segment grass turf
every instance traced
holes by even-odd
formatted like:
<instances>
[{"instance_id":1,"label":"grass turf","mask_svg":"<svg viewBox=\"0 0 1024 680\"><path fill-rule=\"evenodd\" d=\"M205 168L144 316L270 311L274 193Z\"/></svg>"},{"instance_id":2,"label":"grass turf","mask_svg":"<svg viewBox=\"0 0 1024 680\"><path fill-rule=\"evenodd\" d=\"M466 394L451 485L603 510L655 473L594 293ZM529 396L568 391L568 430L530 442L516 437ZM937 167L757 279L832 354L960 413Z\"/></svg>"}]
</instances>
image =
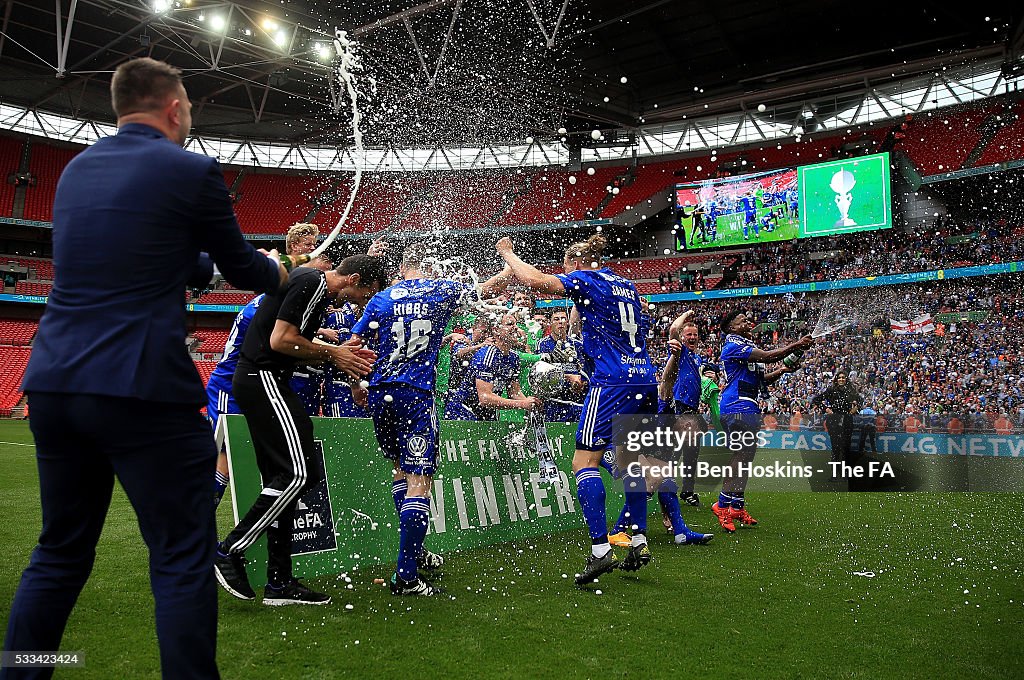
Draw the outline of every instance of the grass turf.
<instances>
[{"instance_id":1,"label":"grass turf","mask_svg":"<svg viewBox=\"0 0 1024 680\"><path fill-rule=\"evenodd\" d=\"M1003 678L1024 676L1024 586L1020 521L1024 514L1024 496L1004 494L777 494L755 495L749 507L762 523L702 547L674 547L662 531L652 531L653 565L635 575L614 572L588 591L571 585L587 545L583 531L449 555L443 583L455 601L394 599L371 579L386 576L385 570L360 571L310 582L335 597L330 607L270 608L220 595L219 662L223 677L393 677L426 676L515 678L530 677L939 677ZM158 677L159 669L144 549L127 498L117 489L98 550L94 572L69 623L62 649L85 651L86 667L57 674L69 678ZM0 615L5 619L21 571L38 534L40 518L33 448L26 424L0 420L0 542ZM684 510L694 528L713 529L710 510ZM222 507L221 524L230 522L228 507Z\"/></svg>"}]
</instances>

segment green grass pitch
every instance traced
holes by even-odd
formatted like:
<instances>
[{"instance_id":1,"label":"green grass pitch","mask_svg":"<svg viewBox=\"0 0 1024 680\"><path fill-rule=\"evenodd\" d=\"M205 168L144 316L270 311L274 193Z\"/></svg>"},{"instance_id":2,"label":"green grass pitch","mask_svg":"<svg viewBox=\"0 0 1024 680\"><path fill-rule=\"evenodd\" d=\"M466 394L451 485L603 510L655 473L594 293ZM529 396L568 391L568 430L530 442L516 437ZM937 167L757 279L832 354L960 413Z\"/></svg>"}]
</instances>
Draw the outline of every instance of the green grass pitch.
<instances>
[{"instance_id":1,"label":"green grass pitch","mask_svg":"<svg viewBox=\"0 0 1024 680\"><path fill-rule=\"evenodd\" d=\"M388 575L384 569L351 572L351 584L336 576L312 581L335 598L328 608L270 608L220 595L219 664L225 678L453 677L457 678L676 677L1010 678L1024 676L1024 540L1020 530L1024 501L1020 494L775 494L753 495L749 507L762 523L700 547L674 547L660 529L652 533L653 565L635 575L611 573L589 592L574 588L570 581L588 545L582 530L521 543L450 554L443 583L455 600L396 600L371 580ZM57 673L64 678L156 678L159 671L144 547L124 494L116 490L92 576L69 623L62 649L85 651L86 667ZM25 423L0 421L0 542L0 613L5 621L17 582L40 528L38 489L30 435ZM685 517L697 529L713 529L710 510L685 510ZM231 520L226 503L220 516L223 526Z\"/></svg>"},{"instance_id":2,"label":"green grass pitch","mask_svg":"<svg viewBox=\"0 0 1024 680\"><path fill-rule=\"evenodd\" d=\"M687 247L694 249L709 247L743 246L761 242L793 240L799 236L799 218L784 217L779 220L779 226L773 231L767 232L762 228L760 232L760 237L756 237L753 227L749 228L749 240L744 239L742 230L745 217L743 213L732 213L719 216L717 220L716 235L716 241L705 243L698 232L692 245L688 242L692 235L692 219L684 220L684 230L687 240ZM758 208L757 213L758 220L777 205L770 208Z\"/></svg>"}]
</instances>

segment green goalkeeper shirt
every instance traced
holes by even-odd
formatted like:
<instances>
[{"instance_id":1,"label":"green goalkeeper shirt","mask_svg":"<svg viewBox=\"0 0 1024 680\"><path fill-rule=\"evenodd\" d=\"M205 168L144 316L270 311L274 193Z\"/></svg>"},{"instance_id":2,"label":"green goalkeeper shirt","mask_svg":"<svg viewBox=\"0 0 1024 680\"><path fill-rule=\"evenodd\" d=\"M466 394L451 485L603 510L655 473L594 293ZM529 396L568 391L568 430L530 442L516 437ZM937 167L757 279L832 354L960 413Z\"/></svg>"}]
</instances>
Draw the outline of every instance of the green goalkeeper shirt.
<instances>
[{"instance_id":1,"label":"green goalkeeper shirt","mask_svg":"<svg viewBox=\"0 0 1024 680\"><path fill-rule=\"evenodd\" d=\"M719 402L720 388L714 381L706 377L702 377L701 382L701 401L709 406L712 423L716 430L722 431L719 409Z\"/></svg>"}]
</instances>

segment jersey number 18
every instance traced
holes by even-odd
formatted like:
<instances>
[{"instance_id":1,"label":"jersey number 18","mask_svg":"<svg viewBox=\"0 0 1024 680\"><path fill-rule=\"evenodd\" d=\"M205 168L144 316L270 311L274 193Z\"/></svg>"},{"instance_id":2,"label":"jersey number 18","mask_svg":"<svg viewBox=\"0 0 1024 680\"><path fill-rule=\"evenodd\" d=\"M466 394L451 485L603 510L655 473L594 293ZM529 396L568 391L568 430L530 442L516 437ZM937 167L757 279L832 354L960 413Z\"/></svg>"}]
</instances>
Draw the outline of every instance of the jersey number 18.
<instances>
[{"instance_id":1,"label":"jersey number 18","mask_svg":"<svg viewBox=\"0 0 1024 680\"><path fill-rule=\"evenodd\" d=\"M404 317L399 317L392 325L391 330L394 337L396 346L389 358L390 363L396 363L408 360L426 350L430 341L430 334L432 330L432 322L428 319L414 319L409 325L409 332L407 336Z\"/></svg>"}]
</instances>

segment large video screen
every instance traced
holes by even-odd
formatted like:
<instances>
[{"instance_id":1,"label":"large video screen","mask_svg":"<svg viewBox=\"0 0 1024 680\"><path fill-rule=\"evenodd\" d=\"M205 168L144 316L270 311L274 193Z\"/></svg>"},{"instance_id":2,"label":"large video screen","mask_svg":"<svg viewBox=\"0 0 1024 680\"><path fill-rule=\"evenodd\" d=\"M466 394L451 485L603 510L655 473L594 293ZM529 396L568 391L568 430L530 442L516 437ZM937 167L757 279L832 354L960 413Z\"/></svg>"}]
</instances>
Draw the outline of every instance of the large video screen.
<instances>
[{"instance_id":1,"label":"large video screen","mask_svg":"<svg viewBox=\"0 0 1024 680\"><path fill-rule=\"evenodd\" d=\"M795 169L784 169L734 177L706 180L697 183L677 185L675 190L677 227L676 246L678 250L749 245L755 243L795 239L799 234L798 211L797 174Z\"/></svg>"},{"instance_id":2,"label":"large video screen","mask_svg":"<svg viewBox=\"0 0 1024 680\"><path fill-rule=\"evenodd\" d=\"M800 238L888 228L892 227L892 216L889 153L880 153L861 157L826 162L798 168Z\"/></svg>"}]
</instances>

